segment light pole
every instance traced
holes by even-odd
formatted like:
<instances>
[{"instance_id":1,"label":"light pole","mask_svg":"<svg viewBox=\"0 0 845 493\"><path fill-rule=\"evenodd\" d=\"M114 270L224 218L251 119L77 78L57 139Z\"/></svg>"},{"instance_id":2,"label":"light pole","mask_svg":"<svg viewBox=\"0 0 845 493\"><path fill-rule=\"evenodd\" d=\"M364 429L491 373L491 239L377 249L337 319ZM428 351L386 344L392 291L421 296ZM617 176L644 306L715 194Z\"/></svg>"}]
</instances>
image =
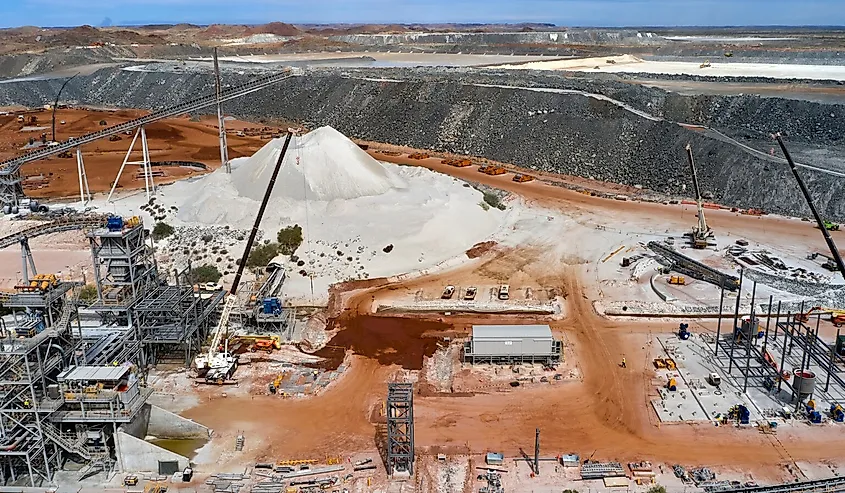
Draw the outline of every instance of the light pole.
<instances>
[{"instance_id":1,"label":"light pole","mask_svg":"<svg viewBox=\"0 0 845 493\"><path fill-rule=\"evenodd\" d=\"M56 115L56 111L61 93L67 84L74 78L79 75L79 72L74 75L66 80L62 85L57 94L52 110L52 133L51 142L55 142L55 129L56 123L55 119Z\"/></svg>"}]
</instances>

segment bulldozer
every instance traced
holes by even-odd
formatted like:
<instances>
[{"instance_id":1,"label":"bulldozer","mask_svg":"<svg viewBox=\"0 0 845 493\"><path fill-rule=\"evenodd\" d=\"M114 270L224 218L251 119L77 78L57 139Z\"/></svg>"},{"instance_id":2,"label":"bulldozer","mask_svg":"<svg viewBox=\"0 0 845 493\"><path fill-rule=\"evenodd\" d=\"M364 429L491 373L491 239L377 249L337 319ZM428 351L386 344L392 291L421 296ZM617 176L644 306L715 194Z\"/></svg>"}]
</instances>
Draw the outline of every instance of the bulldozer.
<instances>
[{"instance_id":1,"label":"bulldozer","mask_svg":"<svg viewBox=\"0 0 845 493\"><path fill-rule=\"evenodd\" d=\"M525 174L516 174L513 179L514 182L521 183L529 182L535 179L533 176Z\"/></svg>"}]
</instances>

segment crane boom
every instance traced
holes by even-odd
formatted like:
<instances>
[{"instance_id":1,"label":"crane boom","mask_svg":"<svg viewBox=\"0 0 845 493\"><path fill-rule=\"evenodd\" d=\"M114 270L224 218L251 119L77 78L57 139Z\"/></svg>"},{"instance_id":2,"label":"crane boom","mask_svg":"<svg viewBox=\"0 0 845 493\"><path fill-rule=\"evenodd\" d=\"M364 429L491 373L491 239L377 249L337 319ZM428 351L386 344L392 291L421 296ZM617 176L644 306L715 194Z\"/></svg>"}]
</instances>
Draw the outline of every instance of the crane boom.
<instances>
[{"instance_id":1,"label":"crane boom","mask_svg":"<svg viewBox=\"0 0 845 493\"><path fill-rule=\"evenodd\" d=\"M237 359L227 352L219 353L219 347L224 337L228 332L230 314L237 302L237 290L252 247L282 164L291 140L293 132L289 130L280 153L272 175L267 187L263 200L260 206L237 271L218 323L214 331L212 341L207 354L200 355L195 358L195 365L199 370L208 369L214 369L230 367L234 368Z\"/></svg>"},{"instance_id":2,"label":"crane boom","mask_svg":"<svg viewBox=\"0 0 845 493\"><path fill-rule=\"evenodd\" d=\"M698 211L698 235L705 238L709 231L709 228L706 223L704 212L703 203L695 165L691 145L687 144L686 148L688 159L691 169Z\"/></svg>"},{"instance_id":3,"label":"crane boom","mask_svg":"<svg viewBox=\"0 0 845 493\"><path fill-rule=\"evenodd\" d=\"M777 141L786 159L806 201L824 237L828 247L841 275L845 277L845 265L837 247L830 234L825 226L824 222L814 204L807 188L797 171L796 165L784 143L779 132L773 136Z\"/></svg>"}]
</instances>

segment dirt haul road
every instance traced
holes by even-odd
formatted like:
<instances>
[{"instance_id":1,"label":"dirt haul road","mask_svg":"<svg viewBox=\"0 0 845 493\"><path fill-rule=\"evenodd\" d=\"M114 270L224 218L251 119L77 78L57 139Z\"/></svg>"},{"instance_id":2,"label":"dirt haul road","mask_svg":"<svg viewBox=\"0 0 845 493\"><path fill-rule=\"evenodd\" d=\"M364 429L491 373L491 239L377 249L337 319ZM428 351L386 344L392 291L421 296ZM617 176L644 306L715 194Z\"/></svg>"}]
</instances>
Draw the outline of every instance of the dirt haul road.
<instances>
[{"instance_id":1,"label":"dirt haul road","mask_svg":"<svg viewBox=\"0 0 845 493\"><path fill-rule=\"evenodd\" d=\"M368 151L377 159L398 164L420 166L464 180L479 183L513 193L535 204L559 210L575 217L581 217L595 223L624 221L630 233L649 230L662 232L670 227L676 233L688 231L697 220L695 207L687 205L665 205L657 203L615 200L583 194L559 185L576 185L587 189L620 194L633 194L640 191L630 187L566 176L530 171L526 171L539 179L525 183L512 182L513 173L495 176L486 175L477 171L477 165L460 168L442 164L439 157L420 160L410 159L405 155L395 156L378 153L379 149L404 152L424 152L415 150L373 143ZM744 238L764 244L776 243L786 247L799 245L822 252L828 251L821 233L808 222L777 216L750 216L723 210L707 209L706 214L708 225L713 228L721 244L731 243L738 238ZM840 247L845 240L845 231L833 234ZM517 168L505 165L511 170L521 171ZM801 256L807 255L802 248Z\"/></svg>"}]
</instances>

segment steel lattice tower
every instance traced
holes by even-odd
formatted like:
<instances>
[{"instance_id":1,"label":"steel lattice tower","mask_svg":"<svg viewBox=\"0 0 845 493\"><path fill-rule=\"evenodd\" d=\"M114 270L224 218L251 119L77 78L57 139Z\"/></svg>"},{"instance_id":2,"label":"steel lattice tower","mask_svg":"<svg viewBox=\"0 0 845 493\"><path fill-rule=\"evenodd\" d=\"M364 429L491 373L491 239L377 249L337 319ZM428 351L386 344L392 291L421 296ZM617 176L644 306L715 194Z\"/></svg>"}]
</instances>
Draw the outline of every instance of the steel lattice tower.
<instances>
[{"instance_id":1,"label":"steel lattice tower","mask_svg":"<svg viewBox=\"0 0 845 493\"><path fill-rule=\"evenodd\" d=\"M407 472L413 475L414 451L413 396L413 383L388 383L387 410L387 462L388 474L392 475L396 472Z\"/></svg>"}]
</instances>

